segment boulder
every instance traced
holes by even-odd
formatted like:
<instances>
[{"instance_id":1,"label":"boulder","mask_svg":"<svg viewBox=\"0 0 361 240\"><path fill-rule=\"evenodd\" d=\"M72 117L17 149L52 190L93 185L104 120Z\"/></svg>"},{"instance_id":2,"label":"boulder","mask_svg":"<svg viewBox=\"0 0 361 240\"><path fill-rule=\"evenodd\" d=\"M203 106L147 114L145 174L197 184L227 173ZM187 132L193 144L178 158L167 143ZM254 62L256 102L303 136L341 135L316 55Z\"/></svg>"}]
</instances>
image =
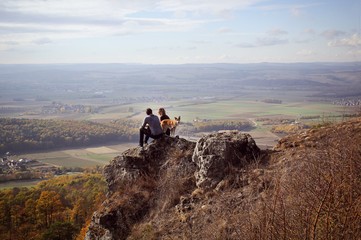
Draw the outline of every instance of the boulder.
<instances>
[{"instance_id":1,"label":"boulder","mask_svg":"<svg viewBox=\"0 0 361 240\"><path fill-rule=\"evenodd\" d=\"M197 170L195 173L197 186L202 189L212 189L224 178L229 171L231 167L241 167L258 158L260 151L251 135L239 132L240 131L223 131L202 137L197 143L193 153L192 160L197 166Z\"/></svg>"}]
</instances>

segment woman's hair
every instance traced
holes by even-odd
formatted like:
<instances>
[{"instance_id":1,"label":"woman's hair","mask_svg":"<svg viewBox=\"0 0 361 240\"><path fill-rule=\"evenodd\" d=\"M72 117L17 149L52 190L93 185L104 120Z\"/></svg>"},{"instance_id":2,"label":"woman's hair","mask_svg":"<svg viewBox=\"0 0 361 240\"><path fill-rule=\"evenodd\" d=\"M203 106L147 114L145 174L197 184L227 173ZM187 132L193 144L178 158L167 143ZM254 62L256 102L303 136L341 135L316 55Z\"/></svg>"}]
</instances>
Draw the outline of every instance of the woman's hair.
<instances>
[{"instance_id":1,"label":"woman's hair","mask_svg":"<svg viewBox=\"0 0 361 240\"><path fill-rule=\"evenodd\" d=\"M166 113L164 108L159 108L158 114L159 113L161 115L165 115Z\"/></svg>"}]
</instances>

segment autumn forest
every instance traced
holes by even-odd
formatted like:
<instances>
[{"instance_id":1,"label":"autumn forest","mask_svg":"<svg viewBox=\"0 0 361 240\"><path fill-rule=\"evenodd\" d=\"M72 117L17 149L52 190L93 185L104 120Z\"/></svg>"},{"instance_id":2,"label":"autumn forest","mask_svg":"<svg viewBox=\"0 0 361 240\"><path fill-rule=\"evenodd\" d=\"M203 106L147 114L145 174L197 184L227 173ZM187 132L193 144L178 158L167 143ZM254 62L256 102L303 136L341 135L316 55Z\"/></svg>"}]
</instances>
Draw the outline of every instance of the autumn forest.
<instances>
[{"instance_id":1,"label":"autumn forest","mask_svg":"<svg viewBox=\"0 0 361 240\"><path fill-rule=\"evenodd\" d=\"M105 182L100 174L84 174L73 176L63 176L40 182L36 187L30 188L13 188L0 191L0 239L24 240L33 239L45 240L54 239L84 239L86 227L90 220L92 214L104 199L105 195Z\"/></svg>"}]
</instances>

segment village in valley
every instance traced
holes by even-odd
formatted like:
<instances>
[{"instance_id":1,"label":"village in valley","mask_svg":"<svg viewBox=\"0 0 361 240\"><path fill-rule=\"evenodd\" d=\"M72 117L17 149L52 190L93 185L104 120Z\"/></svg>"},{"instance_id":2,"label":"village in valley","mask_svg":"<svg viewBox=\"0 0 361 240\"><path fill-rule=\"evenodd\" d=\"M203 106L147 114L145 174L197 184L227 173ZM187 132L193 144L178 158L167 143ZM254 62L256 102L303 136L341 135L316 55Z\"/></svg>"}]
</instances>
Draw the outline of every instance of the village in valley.
<instances>
[{"instance_id":1,"label":"village in valley","mask_svg":"<svg viewBox=\"0 0 361 240\"><path fill-rule=\"evenodd\" d=\"M22 158L18 159L17 155L13 155L9 152L8 152L0 158L0 182L4 182L14 180L39 179L44 179L56 175L60 175L64 174L64 171L58 167L54 166L32 159L26 158Z\"/></svg>"}]
</instances>

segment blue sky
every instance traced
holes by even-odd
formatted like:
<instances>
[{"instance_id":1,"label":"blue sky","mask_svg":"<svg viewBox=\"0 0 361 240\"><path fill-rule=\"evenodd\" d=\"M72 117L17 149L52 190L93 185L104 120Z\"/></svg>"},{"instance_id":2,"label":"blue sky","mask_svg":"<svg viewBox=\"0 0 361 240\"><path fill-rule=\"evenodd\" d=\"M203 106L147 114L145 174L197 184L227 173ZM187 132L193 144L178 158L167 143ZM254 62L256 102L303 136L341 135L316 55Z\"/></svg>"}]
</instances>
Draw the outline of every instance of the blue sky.
<instances>
[{"instance_id":1,"label":"blue sky","mask_svg":"<svg viewBox=\"0 0 361 240\"><path fill-rule=\"evenodd\" d=\"M19 63L134 63L157 64L211 63L302 62L346 62L361 61L361 0L225 0L159 0L131 0L0 0L0 63L6 64Z\"/></svg>"}]
</instances>

